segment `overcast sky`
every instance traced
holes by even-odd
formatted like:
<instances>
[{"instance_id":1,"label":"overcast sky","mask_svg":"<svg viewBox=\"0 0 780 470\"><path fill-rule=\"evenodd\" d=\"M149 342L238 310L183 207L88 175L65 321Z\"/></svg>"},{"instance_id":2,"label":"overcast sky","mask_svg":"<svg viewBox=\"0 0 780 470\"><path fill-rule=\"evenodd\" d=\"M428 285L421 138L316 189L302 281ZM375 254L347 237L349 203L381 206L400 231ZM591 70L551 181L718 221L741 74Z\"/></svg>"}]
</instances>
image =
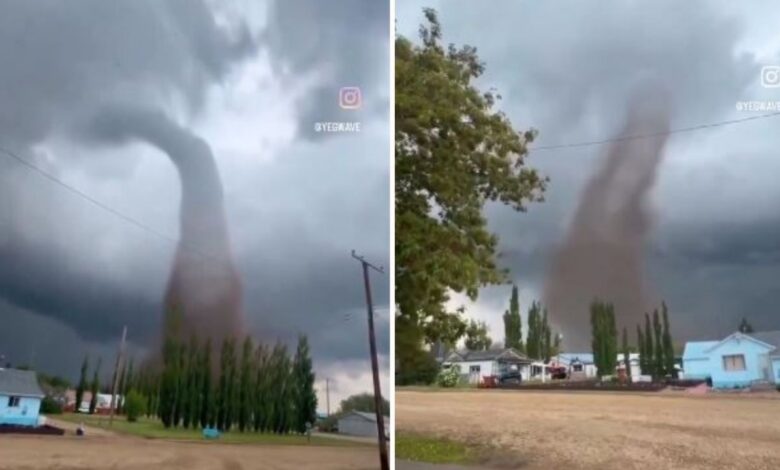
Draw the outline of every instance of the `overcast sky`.
<instances>
[{"instance_id":1,"label":"overcast sky","mask_svg":"<svg viewBox=\"0 0 780 470\"><path fill-rule=\"evenodd\" d=\"M127 323L133 350L139 355L155 340L162 312L162 300L178 234L179 179L173 165L163 153L145 144L97 146L81 138L80 127L86 117L104 103L128 103L164 113L211 145L224 185L227 216L235 257L244 285L244 304L252 333L260 340L293 343L299 333L309 334L319 387L330 376L332 408L348 394L371 390L362 272L349 253L353 248L379 265L389 265L389 6L384 2L341 0L333 2L305 1L50 1L5 0L0 21L0 146L33 163L82 193L152 229L147 231L90 203L4 154L0 157L0 354L15 364L30 363L42 370L74 377L85 353L112 358L123 325ZM384 393L388 391L389 277L373 275ZM314 132L315 121L361 121L360 133L326 134ZM343 111L338 105L340 87L361 86L364 106L358 111ZM326 401L320 393L320 410Z\"/></svg>"},{"instance_id":2,"label":"overcast sky","mask_svg":"<svg viewBox=\"0 0 780 470\"><path fill-rule=\"evenodd\" d=\"M605 146L535 151L534 147L614 138L621 128L630 93L648 77L664 81L673 98L672 129L748 117L766 112L736 110L737 101L765 100L780 101L780 88L763 88L760 79L762 65L780 65L780 11L772 1L737 2L717 1L671 2L604 1L596 9L586 2L494 1L487 7L480 2L404 1L397 4L397 33L416 38L424 5L439 11L445 42L474 45L488 69L478 84L482 88L496 87L504 99L500 105L518 129L538 128L539 139L530 147L529 163L551 178L546 203L532 205L526 215L493 205L487 211L491 229L498 233L504 262L519 287L523 315L532 300L541 298L550 258L565 235L585 181L595 172L606 150ZM655 297L668 301L675 339L718 338L734 331L743 315L758 329L780 329L780 214L777 209L780 193L776 175L780 174L780 117L671 136L668 142L649 206L654 219L645 254L646 280ZM453 306L465 303L470 316L486 320L495 341L503 341L502 313L508 306L510 287L485 288L475 305L456 295Z\"/></svg>"}]
</instances>

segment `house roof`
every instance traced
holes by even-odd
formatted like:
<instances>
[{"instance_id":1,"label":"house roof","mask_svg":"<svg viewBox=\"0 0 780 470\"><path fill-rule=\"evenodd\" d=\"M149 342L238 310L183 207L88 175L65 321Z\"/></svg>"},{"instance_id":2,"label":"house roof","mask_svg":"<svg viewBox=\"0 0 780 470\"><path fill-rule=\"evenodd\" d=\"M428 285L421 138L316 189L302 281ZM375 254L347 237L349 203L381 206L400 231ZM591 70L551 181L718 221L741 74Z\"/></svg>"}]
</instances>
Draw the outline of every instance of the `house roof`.
<instances>
[{"instance_id":1,"label":"house roof","mask_svg":"<svg viewBox=\"0 0 780 470\"><path fill-rule=\"evenodd\" d=\"M696 342L686 342L683 354L683 358L692 359L699 358L703 358L707 357L706 351L715 346L720 342L718 341L700 341Z\"/></svg>"},{"instance_id":2,"label":"house roof","mask_svg":"<svg viewBox=\"0 0 780 470\"><path fill-rule=\"evenodd\" d=\"M346 414L340 417L339 419L342 419L352 415L355 415L364 419L372 422L376 422L376 413L371 413L356 411L353 410ZM389 423L389 417L384 416L386 423Z\"/></svg>"},{"instance_id":3,"label":"house roof","mask_svg":"<svg viewBox=\"0 0 780 470\"><path fill-rule=\"evenodd\" d=\"M516 362L525 362L530 363L531 361L528 357L513 348L503 348L499 349L492 349L480 351L471 351L467 350L452 352L447 358L447 362L455 362L490 361L501 359L513 360Z\"/></svg>"},{"instance_id":4,"label":"house roof","mask_svg":"<svg viewBox=\"0 0 780 470\"><path fill-rule=\"evenodd\" d=\"M564 361L569 362L577 360L583 363L594 363L594 358L592 353L560 353L557 357L559 361Z\"/></svg>"},{"instance_id":5,"label":"house roof","mask_svg":"<svg viewBox=\"0 0 780 470\"><path fill-rule=\"evenodd\" d=\"M32 371L13 369L0 369L0 394L14 395L43 398L44 394L39 385L36 373Z\"/></svg>"},{"instance_id":6,"label":"house roof","mask_svg":"<svg viewBox=\"0 0 780 470\"><path fill-rule=\"evenodd\" d=\"M748 335L756 339L765 343L773 346L780 349L780 330L776 330L772 331L768 331L758 332L749 333Z\"/></svg>"},{"instance_id":7,"label":"house roof","mask_svg":"<svg viewBox=\"0 0 780 470\"><path fill-rule=\"evenodd\" d=\"M760 345L766 347L770 350L774 350L775 346L772 345L758 339L752 334L750 335L739 332L735 332L720 341L716 342L716 344L705 351L706 353L710 353L722 345L734 339L738 341L743 340L751 341Z\"/></svg>"}]
</instances>

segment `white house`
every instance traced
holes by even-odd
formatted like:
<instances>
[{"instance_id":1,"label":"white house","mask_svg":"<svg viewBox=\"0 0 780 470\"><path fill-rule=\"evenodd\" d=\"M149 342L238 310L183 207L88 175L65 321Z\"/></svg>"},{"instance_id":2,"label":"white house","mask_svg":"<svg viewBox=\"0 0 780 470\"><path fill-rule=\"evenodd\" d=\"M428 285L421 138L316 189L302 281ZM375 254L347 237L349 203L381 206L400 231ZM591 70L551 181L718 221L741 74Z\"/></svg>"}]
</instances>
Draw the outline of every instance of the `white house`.
<instances>
[{"instance_id":1,"label":"white house","mask_svg":"<svg viewBox=\"0 0 780 470\"><path fill-rule=\"evenodd\" d=\"M494 349L480 351L454 351L447 355L441 366L446 369L458 365L462 376L465 376L470 383L479 383L484 377L499 376L512 372L519 372L523 380L529 379L531 374L530 367L533 362L523 354L512 348Z\"/></svg>"},{"instance_id":2,"label":"white house","mask_svg":"<svg viewBox=\"0 0 780 470\"><path fill-rule=\"evenodd\" d=\"M377 423L376 414L356 411L350 411L338 419L338 433L346 435L364 437L377 437ZM384 416L385 434L388 435L390 421L388 416Z\"/></svg>"}]
</instances>

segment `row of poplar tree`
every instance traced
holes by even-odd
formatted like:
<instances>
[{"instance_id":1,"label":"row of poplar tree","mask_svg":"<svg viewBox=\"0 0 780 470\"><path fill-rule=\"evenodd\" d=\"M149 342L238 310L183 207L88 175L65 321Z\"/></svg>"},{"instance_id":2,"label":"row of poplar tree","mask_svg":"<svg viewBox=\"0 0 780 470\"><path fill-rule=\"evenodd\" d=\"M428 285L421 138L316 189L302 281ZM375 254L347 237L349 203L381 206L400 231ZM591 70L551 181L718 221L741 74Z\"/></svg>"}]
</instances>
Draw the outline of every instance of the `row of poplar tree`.
<instances>
[{"instance_id":1,"label":"row of poplar tree","mask_svg":"<svg viewBox=\"0 0 780 470\"><path fill-rule=\"evenodd\" d=\"M139 393L144 399L146 416L159 418L166 427L202 428L211 427L226 431L230 430L280 433L307 432L307 423L313 425L315 421L317 401L314 385L315 380L307 337L300 336L295 354L291 357L286 346L278 343L272 347L261 344L255 345L249 336L241 342L233 338L226 338L221 345L219 358L213 358L212 340L199 341L194 335L187 343L171 335L164 341L161 364L150 363L133 373L132 360L119 379L118 395L127 396L132 393ZM79 404L86 384L86 358L76 395ZM98 390L97 368L90 389Z\"/></svg>"},{"instance_id":2,"label":"row of poplar tree","mask_svg":"<svg viewBox=\"0 0 780 470\"><path fill-rule=\"evenodd\" d=\"M534 301L529 309L527 318L528 330L525 343L523 342L522 319L520 314L518 289L516 285L513 285L510 301L510 308L503 314L504 330L504 347L513 348L525 354L530 358L537 359L549 362L551 358L559 353L561 338L559 334L553 332L549 324L547 310L538 302Z\"/></svg>"},{"instance_id":3,"label":"row of poplar tree","mask_svg":"<svg viewBox=\"0 0 780 470\"><path fill-rule=\"evenodd\" d=\"M652 323L650 313L645 313L645 329L637 323L637 347L630 346L627 330L624 326L622 333L622 348L618 350L618 332L615 318L614 305L597 300L591 304L592 351L594 356L594 364L597 368L599 376L611 375L617 364L618 354L622 353L624 364L630 364L630 352L639 351L640 370L642 374L652 376L654 380L669 376L675 377L676 373L674 365L674 351L668 316L668 310L666 304L662 303L660 316L658 309L653 310ZM625 371L630 375L630 365Z\"/></svg>"}]
</instances>

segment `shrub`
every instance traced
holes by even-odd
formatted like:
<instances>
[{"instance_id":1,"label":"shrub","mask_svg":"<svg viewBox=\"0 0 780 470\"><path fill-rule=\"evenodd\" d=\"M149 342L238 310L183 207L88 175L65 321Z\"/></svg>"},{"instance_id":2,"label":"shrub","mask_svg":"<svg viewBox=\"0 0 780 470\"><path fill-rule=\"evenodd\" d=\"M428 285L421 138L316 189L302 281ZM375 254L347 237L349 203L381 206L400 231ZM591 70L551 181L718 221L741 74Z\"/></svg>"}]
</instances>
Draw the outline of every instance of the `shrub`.
<instances>
[{"instance_id":1,"label":"shrub","mask_svg":"<svg viewBox=\"0 0 780 470\"><path fill-rule=\"evenodd\" d=\"M439 386L448 388L455 387L458 383L460 379L460 370L459 366L453 366L449 368L441 370L437 376L436 381Z\"/></svg>"},{"instance_id":2,"label":"shrub","mask_svg":"<svg viewBox=\"0 0 780 470\"><path fill-rule=\"evenodd\" d=\"M49 396L45 396L41 402L40 411L43 414L62 414L62 408L60 404L55 400Z\"/></svg>"},{"instance_id":3,"label":"shrub","mask_svg":"<svg viewBox=\"0 0 780 470\"><path fill-rule=\"evenodd\" d=\"M138 417L145 413L146 402L142 395L134 390L132 390L125 396L124 408L128 421L133 422L137 421Z\"/></svg>"}]
</instances>

